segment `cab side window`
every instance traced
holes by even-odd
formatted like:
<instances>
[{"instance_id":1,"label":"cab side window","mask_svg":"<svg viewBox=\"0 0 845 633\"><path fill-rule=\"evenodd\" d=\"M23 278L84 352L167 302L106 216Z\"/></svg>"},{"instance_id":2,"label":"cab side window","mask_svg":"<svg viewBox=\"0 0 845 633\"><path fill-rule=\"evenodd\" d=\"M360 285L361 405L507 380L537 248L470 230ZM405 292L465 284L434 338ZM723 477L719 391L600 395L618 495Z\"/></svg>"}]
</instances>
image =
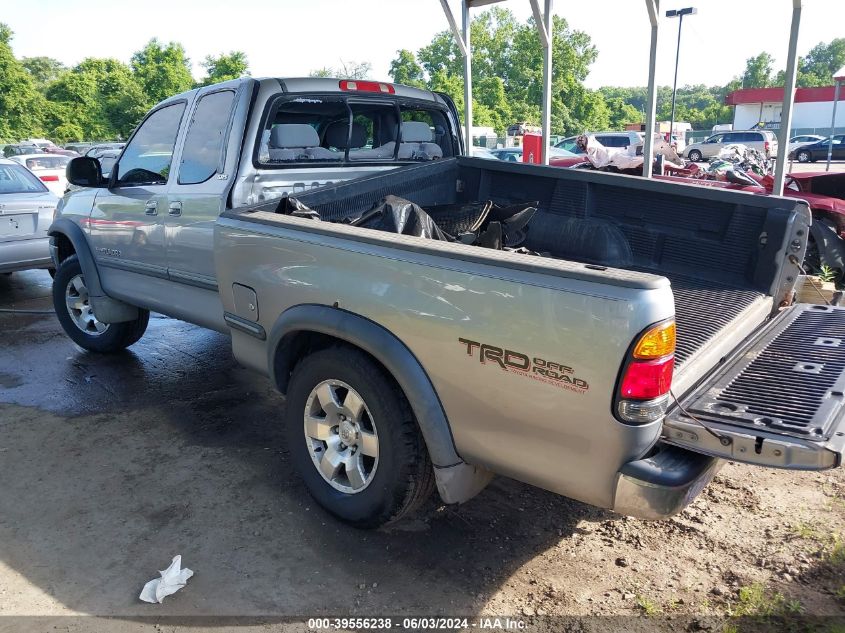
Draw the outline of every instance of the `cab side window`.
<instances>
[{"instance_id":1,"label":"cab side window","mask_svg":"<svg viewBox=\"0 0 845 633\"><path fill-rule=\"evenodd\" d=\"M178 184L196 184L204 182L213 176L217 171L221 161L230 117L235 95L234 91L226 90L205 95L198 102L186 136L181 158L178 177Z\"/></svg>"},{"instance_id":2,"label":"cab side window","mask_svg":"<svg viewBox=\"0 0 845 633\"><path fill-rule=\"evenodd\" d=\"M177 135L185 107L185 103L176 103L156 110L144 121L125 149L118 165L117 186L165 184L168 179Z\"/></svg>"}]
</instances>

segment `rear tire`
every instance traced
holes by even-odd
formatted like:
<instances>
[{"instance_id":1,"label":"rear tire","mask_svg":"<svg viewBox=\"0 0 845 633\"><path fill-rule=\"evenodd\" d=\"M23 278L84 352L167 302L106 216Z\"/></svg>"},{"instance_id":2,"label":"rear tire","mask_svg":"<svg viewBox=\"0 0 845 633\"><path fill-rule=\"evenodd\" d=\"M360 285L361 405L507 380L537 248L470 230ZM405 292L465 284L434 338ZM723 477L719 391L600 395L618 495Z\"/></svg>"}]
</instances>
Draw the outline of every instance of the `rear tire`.
<instances>
[{"instance_id":1,"label":"rear tire","mask_svg":"<svg viewBox=\"0 0 845 633\"><path fill-rule=\"evenodd\" d=\"M797 159L799 163L807 163L811 161L811 154L807 151L799 151L797 155Z\"/></svg>"},{"instance_id":2,"label":"rear tire","mask_svg":"<svg viewBox=\"0 0 845 633\"><path fill-rule=\"evenodd\" d=\"M92 310L81 266L76 255L71 255L60 264L54 276L52 293L55 312L66 334L79 346L90 351L102 353L111 353L118 352L135 343L141 338L147 327L149 319L149 311L139 308L139 317L132 321L108 324L98 321Z\"/></svg>"},{"instance_id":3,"label":"rear tire","mask_svg":"<svg viewBox=\"0 0 845 633\"><path fill-rule=\"evenodd\" d=\"M688 157L690 161L695 162L701 162L702 158L702 153L697 150L693 150L689 152Z\"/></svg>"},{"instance_id":4,"label":"rear tire","mask_svg":"<svg viewBox=\"0 0 845 633\"><path fill-rule=\"evenodd\" d=\"M297 364L289 384L285 415L286 435L292 462L313 498L331 514L357 527L372 528L399 519L417 508L431 493L434 487L433 468L425 444L407 400L394 380L370 357L354 347L336 346L310 354Z\"/></svg>"}]
</instances>

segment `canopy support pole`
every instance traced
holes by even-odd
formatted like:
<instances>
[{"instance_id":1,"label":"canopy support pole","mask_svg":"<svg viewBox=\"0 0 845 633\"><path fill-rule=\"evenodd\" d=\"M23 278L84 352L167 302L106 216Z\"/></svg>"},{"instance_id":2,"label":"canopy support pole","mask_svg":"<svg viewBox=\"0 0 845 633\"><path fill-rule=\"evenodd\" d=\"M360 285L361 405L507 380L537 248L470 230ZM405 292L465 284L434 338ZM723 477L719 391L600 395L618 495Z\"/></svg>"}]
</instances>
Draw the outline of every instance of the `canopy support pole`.
<instances>
[{"instance_id":1,"label":"canopy support pole","mask_svg":"<svg viewBox=\"0 0 845 633\"><path fill-rule=\"evenodd\" d=\"M544 13L541 14L538 0L530 0L535 23L543 50L543 80L542 113L542 164L549 165L549 153L551 125L552 75L553 33L552 20L552 8L553 0L544 0Z\"/></svg>"},{"instance_id":2,"label":"canopy support pole","mask_svg":"<svg viewBox=\"0 0 845 633\"><path fill-rule=\"evenodd\" d=\"M838 77L834 79L835 83L833 108L831 121L830 142L828 146L828 153L825 171L829 171L831 162L833 145L832 140L835 133L835 126L837 106L840 95L841 80Z\"/></svg>"},{"instance_id":3,"label":"canopy support pole","mask_svg":"<svg viewBox=\"0 0 845 633\"><path fill-rule=\"evenodd\" d=\"M643 150L644 166L643 164L643 176L651 179L653 168L654 130L656 115L656 73L657 51L659 19L659 0L645 0L651 27L651 34L647 98L645 117L645 134Z\"/></svg>"},{"instance_id":4,"label":"canopy support pole","mask_svg":"<svg viewBox=\"0 0 845 633\"><path fill-rule=\"evenodd\" d=\"M802 6L802 0L793 0L793 8L787 62L785 76L785 82L780 124L778 132L778 148L772 194L779 196L783 194L790 131L792 122L792 112L797 72L797 48Z\"/></svg>"},{"instance_id":5,"label":"canopy support pole","mask_svg":"<svg viewBox=\"0 0 845 633\"><path fill-rule=\"evenodd\" d=\"M464 114L465 125L464 138L465 151L467 155L471 155L472 145L472 101L471 56L469 8L467 0L461 0L462 12L462 27L459 31L458 26L447 0L440 0L444 12L455 40L458 46L464 61L464 99L465 103Z\"/></svg>"},{"instance_id":6,"label":"canopy support pole","mask_svg":"<svg viewBox=\"0 0 845 633\"><path fill-rule=\"evenodd\" d=\"M472 133L473 115L472 92L472 70L471 37L470 33L471 29L471 23L469 11L469 5L467 0L462 0L462 31L465 50L464 57L464 76L465 148L467 155L472 155Z\"/></svg>"}]
</instances>

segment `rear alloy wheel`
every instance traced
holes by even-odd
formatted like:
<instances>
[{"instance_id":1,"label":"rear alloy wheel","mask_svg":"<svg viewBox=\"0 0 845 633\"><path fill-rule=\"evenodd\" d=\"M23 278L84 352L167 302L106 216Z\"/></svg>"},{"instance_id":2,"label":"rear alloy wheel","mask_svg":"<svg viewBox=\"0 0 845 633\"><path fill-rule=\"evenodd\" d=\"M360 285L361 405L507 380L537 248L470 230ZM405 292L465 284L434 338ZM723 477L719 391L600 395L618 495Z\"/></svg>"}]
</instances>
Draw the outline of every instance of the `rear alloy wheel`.
<instances>
[{"instance_id":1,"label":"rear alloy wheel","mask_svg":"<svg viewBox=\"0 0 845 633\"><path fill-rule=\"evenodd\" d=\"M325 380L313 388L305 405L304 424L305 441L313 463L324 480L335 489L348 494L358 494L372 482L378 466L379 439L377 431L369 410L358 392L341 380Z\"/></svg>"},{"instance_id":2,"label":"rear alloy wheel","mask_svg":"<svg viewBox=\"0 0 845 633\"><path fill-rule=\"evenodd\" d=\"M807 151L799 151L797 154L797 159L799 163L805 163L810 162L811 158L811 154Z\"/></svg>"},{"instance_id":3,"label":"rear alloy wheel","mask_svg":"<svg viewBox=\"0 0 845 633\"><path fill-rule=\"evenodd\" d=\"M76 344L90 351L108 353L120 351L138 341L145 331L149 320L149 311L138 308L138 318L131 321L116 323L105 323L99 320L93 310L87 285L77 255L72 255L63 261L56 271L53 281L53 302L57 317L65 332Z\"/></svg>"},{"instance_id":4,"label":"rear alloy wheel","mask_svg":"<svg viewBox=\"0 0 845 633\"><path fill-rule=\"evenodd\" d=\"M697 150L693 150L689 152L688 156L690 161L695 162L701 162L702 158L702 153Z\"/></svg>"},{"instance_id":5,"label":"rear alloy wheel","mask_svg":"<svg viewBox=\"0 0 845 633\"><path fill-rule=\"evenodd\" d=\"M393 378L369 356L357 348L341 345L311 353L297 364L287 390L285 421L287 440L292 462L314 499L333 515L358 527L376 527L404 516L420 505L430 494L434 487L433 468L423 439L407 400Z\"/></svg>"}]
</instances>

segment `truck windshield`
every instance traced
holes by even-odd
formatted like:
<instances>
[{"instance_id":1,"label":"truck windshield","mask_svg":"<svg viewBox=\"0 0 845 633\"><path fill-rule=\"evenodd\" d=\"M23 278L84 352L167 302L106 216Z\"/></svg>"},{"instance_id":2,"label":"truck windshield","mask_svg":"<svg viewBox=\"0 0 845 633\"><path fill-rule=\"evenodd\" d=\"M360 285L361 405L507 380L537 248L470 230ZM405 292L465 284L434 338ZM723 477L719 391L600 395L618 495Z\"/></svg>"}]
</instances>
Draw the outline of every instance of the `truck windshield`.
<instances>
[{"instance_id":1,"label":"truck windshield","mask_svg":"<svg viewBox=\"0 0 845 633\"><path fill-rule=\"evenodd\" d=\"M340 163L426 161L453 155L451 137L445 112L437 107L382 99L366 99L342 96L304 97L287 96L278 100L271 106L256 152L256 161L259 166L278 167L304 163L334 165Z\"/></svg>"}]
</instances>

